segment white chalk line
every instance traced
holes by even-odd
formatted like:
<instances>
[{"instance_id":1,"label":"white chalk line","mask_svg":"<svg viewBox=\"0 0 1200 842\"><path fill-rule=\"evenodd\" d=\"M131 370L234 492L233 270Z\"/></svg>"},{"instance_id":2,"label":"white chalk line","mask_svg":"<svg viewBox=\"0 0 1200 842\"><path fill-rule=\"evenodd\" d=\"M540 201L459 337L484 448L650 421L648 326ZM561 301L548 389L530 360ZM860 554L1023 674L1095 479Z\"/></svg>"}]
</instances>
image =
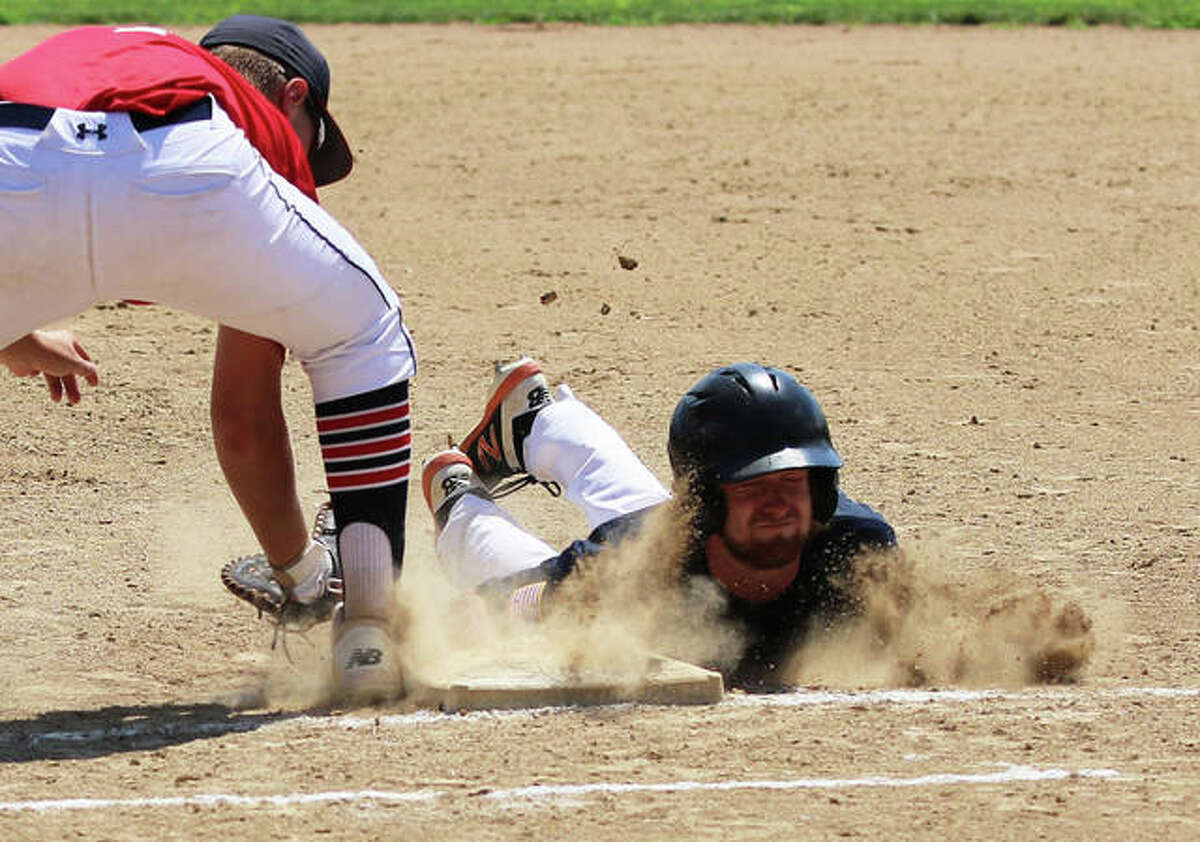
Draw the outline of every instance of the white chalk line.
<instances>
[{"instance_id":1,"label":"white chalk line","mask_svg":"<svg viewBox=\"0 0 1200 842\"><path fill-rule=\"evenodd\" d=\"M698 791L833 789L865 787L911 787L1051 781L1069 779L1091 779L1112 780L1121 778L1121 772L1108 768L1071 770L1053 768L1043 769L1026 766L1010 766L997 772L976 774L938 773L908 778L885 776L871 776L860 778L818 778L779 780L736 780L709 782L688 781L653 784L613 783L594 783L574 785L539 785L487 792L485 797L505 800L609 794L693 792Z\"/></svg>"},{"instance_id":2,"label":"white chalk line","mask_svg":"<svg viewBox=\"0 0 1200 842\"><path fill-rule=\"evenodd\" d=\"M1200 688L1162 688L1149 687L1112 689L1044 688L1021 691L1008 691L992 689L974 690L935 690L901 689L858 691L825 691L811 690L774 694L729 694L717 706L779 707L882 705L952 704L994 700L1039 700L1094 698L1177 698L1200 697ZM545 707L532 709L476 711L446 714L431 711L367 717L351 714L335 717L301 717L290 720L306 726L349 729L410 726L439 722L473 722L483 719L502 719L552 715L558 711L580 709ZM632 703L621 703L610 707L637 707Z\"/></svg>"},{"instance_id":3,"label":"white chalk line","mask_svg":"<svg viewBox=\"0 0 1200 842\"><path fill-rule=\"evenodd\" d=\"M982 785L1088 779L1105 781L1122 780L1121 772L1106 768L1073 770L1024 766L1009 766L995 772L974 774L938 773L906 778L879 775L859 778L812 778L781 780L680 781L656 783L605 783L542 785L479 791L479 795L493 802L522 802L561 801L599 795L665 794L751 790L787 791L791 790L896 787L939 787L959 785ZM50 799L0 802L0 812L45 812L115 809L193 807L207 808L228 807L259 808L335 803L410 803L431 801L452 795L451 791L425 789L406 792L379 790L343 791L256 796L225 794L205 794L167 797Z\"/></svg>"},{"instance_id":4,"label":"white chalk line","mask_svg":"<svg viewBox=\"0 0 1200 842\"><path fill-rule=\"evenodd\" d=\"M431 724L470 723L485 719L528 718L574 709L545 707L533 709L480 711L457 714L425 710L402 714L319 716L281 716L278 721L247 721L234 718L228 721L159 723L144 721L120 724L109 727L74 731L50 731L32 734L0 733L0 747L22 745L28 748L58 744L84 745L114 740L132 740L155 737L213 737L227 734L293 726L353 730L384 727L399 728ZM1200 688L1141 687L1108 689L1044 688L1023 691L894 689L861 691L827 691L809 690L776 694L730 694L719 705L761 707L803 707L807 706L951 704L990 700L1097 698L1177 698L1200 697ZM629 702L609 707L634 707Z\"/></svg>"},{"instance_id":5,"label":"white chalk line","mask_svg":"<svg viewBox=\"0 0 1200 842\"><path fill-rule=\"evenodd\" d=\"M912 704L959 703L989 700L1012 700L1027 699L1143 697L1171 698L1200 696L1200 688L1146 688L1092 689L1080 690L1069 688L1016 691L988 690L939 690L897 689L862 691L804 691L778 694L729 696L725 702L753 706L783 706L889 704L899 705Z\"/></svg>"}]
</instances>

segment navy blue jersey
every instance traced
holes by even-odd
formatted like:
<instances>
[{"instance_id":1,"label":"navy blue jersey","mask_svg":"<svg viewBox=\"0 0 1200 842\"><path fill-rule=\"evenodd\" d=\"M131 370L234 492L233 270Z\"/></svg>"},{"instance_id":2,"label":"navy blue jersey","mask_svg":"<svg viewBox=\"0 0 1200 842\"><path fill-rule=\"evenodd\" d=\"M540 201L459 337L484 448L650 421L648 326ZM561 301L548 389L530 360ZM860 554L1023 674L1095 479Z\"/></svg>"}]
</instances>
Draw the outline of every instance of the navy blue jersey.
<instances>
[{"instance_id":1,"label":"navy blue jersey","mask_svg":"<svg viewBox=\"0 0 1200 842\"><path fill-rule=\"evenodd\" d=\"M781 595L765 603L753 603L730 594L725 611L728 618L742 627L748 637L746 647L737 665L720 667L728 686L761 691L779 687L778 670L814 624L830 624L856 611L852 594L843 586L853 558L862 551L896 546L896 534L881 514L839 492L838 504L831 521L806 544L796 579ZM548 581L552 587L563 581L580 561L597 555L605 548L638 531L653 507L614 519L598 527L586 539L574 541L558 555L529 570L481 585L479 590L487 596L505 600L514 588L537 581ZM683 576L708 576L708 563L701 543L685 560L682 569Z\"/></svg>"},{"instance_id":2,"label":"navy blue jersey","mask_svg":"<svg viewBox=\"0 0 1200 842\"><path fill-rule=\"evenodd\" d=\"M838 506L829 524L811 539L804 550L798 575L789 588L772 601L757 604L729 595L727 614L742 625L747 633L747 644L740 661L733 669L724 671L727 684L749 690L777 689L779 683L778 672L806 634L816 625L828 626L856 612L857 606L853 594L847 587L854 557L862 552L896 546L896 537L892 528L879 513L839 492ZM693 575L706 575L692 566Z\"/></svg>"}]
</instances>

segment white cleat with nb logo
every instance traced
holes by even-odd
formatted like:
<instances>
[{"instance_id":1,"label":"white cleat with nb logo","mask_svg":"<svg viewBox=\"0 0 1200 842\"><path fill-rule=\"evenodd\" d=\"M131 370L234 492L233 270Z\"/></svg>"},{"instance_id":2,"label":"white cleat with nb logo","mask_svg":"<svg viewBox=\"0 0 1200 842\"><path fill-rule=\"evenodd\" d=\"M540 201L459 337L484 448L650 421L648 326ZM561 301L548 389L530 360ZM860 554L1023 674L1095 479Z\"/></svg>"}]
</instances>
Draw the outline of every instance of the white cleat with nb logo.
<instances>
[{"instance_id":1,"label":"white cleat with nb logo","mask_svg":"<svg viewBox=\"0 0 1200 842\"><path fill-rule=\"evenodd\" d=\"M393 700L403 695L404 686L388 624L385 620L367 619L344 620L344 607L339 603L333 618L333 644L332 651L333 693L335 701L342 704L365 705Z\"/></svg>"},{"instance_id":2,"label":"white cleat with nb logo","mask_svg":"<svg viewBox=\"0 0 1200 842\"><path fill-rule=\"evenodd\" d=\"M497 364L483 419L463 440L460 449L468 457L478 478L489 491L495 490L500 481L508 477L526 473L523 445L538 412L553 402L546 377L535 360L524 356L507 364Z\"/></svg>"}]
</instances>

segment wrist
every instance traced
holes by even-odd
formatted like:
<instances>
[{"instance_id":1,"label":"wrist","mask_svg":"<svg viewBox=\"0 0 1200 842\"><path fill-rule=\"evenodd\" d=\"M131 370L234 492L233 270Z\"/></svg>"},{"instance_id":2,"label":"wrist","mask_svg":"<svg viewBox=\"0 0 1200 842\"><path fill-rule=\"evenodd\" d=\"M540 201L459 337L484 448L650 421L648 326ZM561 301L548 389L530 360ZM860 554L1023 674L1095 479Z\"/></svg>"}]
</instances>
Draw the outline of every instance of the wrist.
<instances>
[{"instance_id":1,"label":"wrist","mask_svg":"<svg viewBox=\"0 0 1200 842\"><path fill-rule=\"evenodd\" d=\"M282 568L275 568L273 574L277 581L281 584L291 600L302 603L310 603L324 595L328 581L332 573L332 559L326 547L313 539L309 539L303 551Z\"/></svg>"}]
</instances>

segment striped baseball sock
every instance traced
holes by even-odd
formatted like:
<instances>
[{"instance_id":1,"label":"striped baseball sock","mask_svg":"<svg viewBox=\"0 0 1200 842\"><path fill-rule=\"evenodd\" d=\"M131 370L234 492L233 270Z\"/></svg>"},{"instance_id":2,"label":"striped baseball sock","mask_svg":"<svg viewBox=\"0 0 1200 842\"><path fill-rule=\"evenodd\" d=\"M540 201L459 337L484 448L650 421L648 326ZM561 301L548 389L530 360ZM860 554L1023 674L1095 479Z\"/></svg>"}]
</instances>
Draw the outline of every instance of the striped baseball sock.
<instances>
[{"instance_id":1,"label":"striped baseball sock","mask_svg":"<svg viewBox=\"0 0 1200 842\"><path fill-rule=\"evenodd\" d=\"M390 584L401 568L404 549L405 516L411 452L408 383L404 381L376 390L316 405L317 425L326 476L339 535L339 541L346 591L346 615L380 616L381 596L390 600ZM368 524L379 529L364 528Z\"/></svg>"}]
</instances>

